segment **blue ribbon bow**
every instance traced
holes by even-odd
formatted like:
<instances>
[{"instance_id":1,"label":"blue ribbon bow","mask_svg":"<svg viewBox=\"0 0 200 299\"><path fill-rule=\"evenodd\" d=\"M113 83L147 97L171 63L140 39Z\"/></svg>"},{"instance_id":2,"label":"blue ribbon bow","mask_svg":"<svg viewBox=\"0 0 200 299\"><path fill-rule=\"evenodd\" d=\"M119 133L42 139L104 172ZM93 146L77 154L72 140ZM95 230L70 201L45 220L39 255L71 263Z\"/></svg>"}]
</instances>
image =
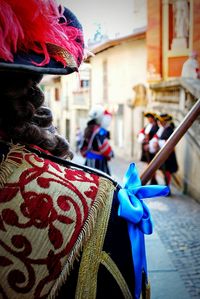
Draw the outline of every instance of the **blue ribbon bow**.
<instances>
[{"instance_id":1,"label":"blue ribbon bow","mask_svg":"<svg viewBox=\"0 0 200 299\"><path fill-rule=\"evenodd\" d=\"M169 189L167 186L153 185L142 186L136 167L134 163L131 163L123 179L124 183L124 187L119 190L118 194L119 204L118 215L126 219L128 223L128 229L132 252L133 263L135 278L135 287L134 298L136 299L140 298L141 291L142 287L142 272L144 271L147 279L147 268L144 237L144 234L151 234L153 231L153 225L151 216L148 208L142 199L160 196L165 196L169 193Z\"/></svg>"}]
</instances>

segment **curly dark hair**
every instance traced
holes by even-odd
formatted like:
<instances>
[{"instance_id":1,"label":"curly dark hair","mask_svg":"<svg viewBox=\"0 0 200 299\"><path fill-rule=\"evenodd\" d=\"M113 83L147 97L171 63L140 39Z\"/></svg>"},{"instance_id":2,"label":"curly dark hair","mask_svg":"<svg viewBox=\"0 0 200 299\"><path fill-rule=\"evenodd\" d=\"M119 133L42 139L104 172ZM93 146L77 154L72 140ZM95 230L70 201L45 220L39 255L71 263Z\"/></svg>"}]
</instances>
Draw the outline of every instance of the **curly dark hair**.
<instances>
[{"instance_id":1,"label":"curly dark hair","mask_svg":"<svg viewBox=\"0 0 200 299\"><path fill-rule=\"evenodd\" d=\"M42 75L34 73L8 72L0 72L0 86L1 98L0 121L0 128L8 140L12 140L13 143L19 143L27 145L34 144L45 150L47 150L54 155L65 158L69 158L72 159L73 155L69 148L69 145L66 139L58 135L52 123L53 119L51 111L49 108L43 106L44 100L44 95L38 85L42 78Z\"/></svg>"}]
</instances>

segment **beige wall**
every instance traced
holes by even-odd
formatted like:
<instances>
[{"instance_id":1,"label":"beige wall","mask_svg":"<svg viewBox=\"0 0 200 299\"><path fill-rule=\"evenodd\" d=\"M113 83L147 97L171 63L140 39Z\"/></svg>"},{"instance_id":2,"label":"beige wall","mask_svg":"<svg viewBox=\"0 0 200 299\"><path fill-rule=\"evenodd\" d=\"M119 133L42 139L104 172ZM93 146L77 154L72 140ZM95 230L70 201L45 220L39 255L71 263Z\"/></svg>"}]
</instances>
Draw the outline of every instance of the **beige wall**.
<instances>
[{"instance_id":1,"label":"beige wall","mask_svg":"<svg viewBox=\"0 0 200 299\"><path fill-rule=\"evenodd\" d=\"M133 98L133 92L132 88L137 84L142 83L146 85L146 48L145 39L125 42L95 55L91 60L91 103L101 103L108 107L114 114L111 130L112 143L117 154L130 159L131 153L131 133L135 136L140 126L137 125L141 123L140 117L142 113L137 107L133 112L127 103ZM107 99L103 99L104 91L103 81L103 65L104 61L107 61ZM122 122L116 120L120 109L119 105L123 105L123 118ZM135 140L134 149L134 153L138 154L138 145ZM118 139L122 136L123 141L116 145L116 139Z\"/></svg>"},{"instance_id":2,"label":"beige wall","mask_svg":"<svg viewBox=\"0 0 200 299\"><path fill-rule=\"evenodd\" d=\"M72 149L75 149L75 140L76 128L79 127L83 130L86 124L89 106L89 93L88 88L81 88L80 84L82 79L89 80L89 71L88 66L82 65L78 73L74 73L66 76L45 76L42 82L44 89L46 104L51 108L54 118L54 124L58 129L59 134L63 136L68 138ZM59 88L59 94L60 96L58 101L55 100L55 88ZM78 105L75 100L78 99L79 100ZM77 93L78 94L77 98L76 97Z\"/></svg>"}]
</instances>

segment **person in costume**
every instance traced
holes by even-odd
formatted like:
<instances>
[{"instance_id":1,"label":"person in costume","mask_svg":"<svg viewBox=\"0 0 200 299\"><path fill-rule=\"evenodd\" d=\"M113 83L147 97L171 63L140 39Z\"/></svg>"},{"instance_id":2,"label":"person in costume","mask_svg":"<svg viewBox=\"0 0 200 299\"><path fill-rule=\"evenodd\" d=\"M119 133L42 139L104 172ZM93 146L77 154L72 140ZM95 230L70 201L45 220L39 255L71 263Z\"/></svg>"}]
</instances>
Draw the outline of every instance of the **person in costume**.
<instances>
[{"instance_id":1,"label":"person in costume","mask_svg":"<svg viewBox=\"0 0 200 299\"><path fill-rule=\"evenodd\" d=\"M164 145L168 139L172 134L174 130L174 128L173 117L170 115L165 113L157 116L159 127L159 129L150 142L150 151L155 153L159 151ZM165 162L161 167L162 172L163 172L165 183L168 186L170 186L171 179L171 175L176 172L177 172L178 168L178 165L175 152L174 149Z\"/></svg>"},{"instance_id":2,"label":"person in costume","mask_svg":"<svg viewBox=\"0 0 200 299\"><path fill-rule=\"evenodd\" d=\"M142 149L141 158L140 160L144 162L150 163L153 158L154 158L155 154L155 152L151 152L149 149L149 143L158 130L159 128L158 123L157 125L156 113L152 112L146 112L144 115L149 123L138 133L138 142L141 143ZM156 175L156 173L152 178L150 183L153 184L157 184Z\"/></svg>"},{"instance_id":3,"label":"person in costume","mask_svg":"<svg viewBox=\"0 0 200 299\"><path fill-rule=\"evenodd\" d=\"M77 127L76 132L76 153L79 153L80 149L80 148L82 144L83 135L81 130L80 127Z\"/></svg>"},{"instance_id":4,"label":"person in costume","mask_svg":"<svg viewBox=\"0 0 200 299\"><path fill-rule=\"evenodd\" d=\"M44 106L44 96L38 85L44 74L69 74L77 70L84 56L84 44L81 26L74 14L66 8L58 7L53 0L31 0L22 2L17 0L0 0L0 80L1 98L0 121L0 297L5 299L74 298L110 298L110 294L115 298L130 298L139 299L141 295L146 296L148 282L145 252L144 234L152 233L152 222L149 210L143 200L147 195L150 197L167 195L168 187L142 186L134 164L131 164L125 176L124 186L120 186L109 176L94 169L71 162L72 153L66 140L58 135L52 123L52 115L50 110Z\"/></svg>"},{"instance_id":5,"label":"person in costume","mask_svg":"<svg viewBox=\"0 0 200 299\"><path fill-rule=\"evenodd\" d=\"M108 162L114 156L112 148L109 143L109 133L108 128L110 124L111 120L111 114L100 105L96 105L90 110L89 115L89 120L86 128L84 132L84 140L81 148L81 152L82 156L86 158L85 163L87 166L98 169L110 175L110 170Z\"/></svg>"}]
</instances>

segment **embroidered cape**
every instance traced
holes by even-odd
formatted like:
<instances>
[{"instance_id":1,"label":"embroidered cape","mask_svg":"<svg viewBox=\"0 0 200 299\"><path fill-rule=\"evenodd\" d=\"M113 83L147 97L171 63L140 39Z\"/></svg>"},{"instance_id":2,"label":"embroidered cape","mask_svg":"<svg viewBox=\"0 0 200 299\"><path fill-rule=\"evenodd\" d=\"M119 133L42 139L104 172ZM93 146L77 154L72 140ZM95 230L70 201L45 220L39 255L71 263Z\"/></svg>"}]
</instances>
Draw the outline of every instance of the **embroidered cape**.
<instances>
[{"instance_id":1,"label":"embroidered cape","mask_svg":"<svg viewBox=\"0 0 200 299\"><path fill-rule=\"evenodd\" d=\"M75 259L79 257L82 249L92 235L101 213L99 213L106 204L109 196L111 204L114 187L111 182L94 174L87 173L79 169L68 168L38 156L19 145L13 145L0 166L0 264L1 268L0 275L0 292L4 298L55 298L60 287L66 280Z\"/></svg>"}]
</instances>

